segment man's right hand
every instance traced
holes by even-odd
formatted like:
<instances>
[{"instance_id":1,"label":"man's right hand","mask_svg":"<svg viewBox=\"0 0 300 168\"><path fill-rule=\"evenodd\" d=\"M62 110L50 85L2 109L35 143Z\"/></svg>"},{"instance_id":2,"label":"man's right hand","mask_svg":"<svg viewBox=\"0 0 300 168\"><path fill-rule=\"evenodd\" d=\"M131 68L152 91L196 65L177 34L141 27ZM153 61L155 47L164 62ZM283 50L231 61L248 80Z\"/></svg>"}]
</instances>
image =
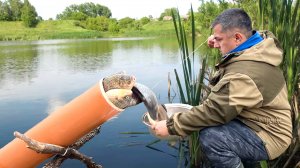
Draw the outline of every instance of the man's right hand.
<instances>
[{"instance_id":1,"label":"man's right hand","mask_svg":"<svg viewBox=\"0 0 300 168\"><path fill-rule=\"evenodd\" d=\"M214 48L214 35L212 35L208 37L207 41L208 47L213 48Z\"/></svg>"}]
</instances>

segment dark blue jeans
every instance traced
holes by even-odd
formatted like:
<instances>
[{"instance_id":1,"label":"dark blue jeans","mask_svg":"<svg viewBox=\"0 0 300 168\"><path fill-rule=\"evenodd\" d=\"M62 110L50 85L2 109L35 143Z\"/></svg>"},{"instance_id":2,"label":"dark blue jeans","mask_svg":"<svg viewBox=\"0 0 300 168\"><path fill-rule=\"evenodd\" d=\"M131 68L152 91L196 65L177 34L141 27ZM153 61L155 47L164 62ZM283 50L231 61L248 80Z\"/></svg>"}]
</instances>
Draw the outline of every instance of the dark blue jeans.
<instances>
[{"instance_id":1,"label":"dark blue jeans","mask_svg":"<svg viewBox=\"0 0 300 168\"><path fill-rule=\"evenodd\" d=\"M228 123L223 125L211 127L206 128L200 131L200 142L202 150L208 160L211 167L216 168L236 168L240 166L242 162L254 162L264 160L268 160L268 155L264 145L261 139L247 126L241 122L237 120L233 120Z\"/></svg>"}]
</instances>

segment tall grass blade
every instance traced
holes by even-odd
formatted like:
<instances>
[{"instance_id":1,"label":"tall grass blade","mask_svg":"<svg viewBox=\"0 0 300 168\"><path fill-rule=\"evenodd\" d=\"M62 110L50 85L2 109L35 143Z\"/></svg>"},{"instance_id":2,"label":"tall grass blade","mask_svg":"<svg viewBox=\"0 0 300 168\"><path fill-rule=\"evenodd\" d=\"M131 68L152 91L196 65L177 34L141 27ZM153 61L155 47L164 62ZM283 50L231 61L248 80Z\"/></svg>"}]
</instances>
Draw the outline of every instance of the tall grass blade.
<instances>
[{"instance_id":1,"label":"tall grass blade","mask_svg":"<svg viewBox=\"0 0 300 168\"><path fill-rule=\"evenodd\" d=\"M157 143L161 141L160 139L157 139L147 144L146 146L150 146Z\"/></svg>"},{"instance_id":2,"label":"tall grass blade","mask_svg":"<svg viewBox=\"0 0 300 168\"><path fill-rule=\"evenodd\" d=\"M191 25L191 43L188 43L187 35L184 27L180 18L178 9L176 15L178 17L173 17L174 25L178 25L177 30L178 35L177 35L180 52L181 56L183 79L180 78L178 73L176 69L174 70L177 83L179 90L180 97L181 103L189 104L194 106L199 104L201 100L202 96L201 95L204 83L204 79L206 68L207 61L205 57L202 62L202 70L195 72L195 56L196 34L195 21L193 12L193 8L191 6L191 13L190 17ZM199 136L198 132L194 132L189 136L188 145L189 143L190 162L189 160L190 167L196 166L200 163L199 158L200 147L199 142ZM189 48L188 44L192 45L190 48L193 50L189 54ZM175 14L172 15L175 16ZM196 73L199 72L199 74ZM184 81L184 83L181 82Z\"/></svg>"},{"instance_id":3,"label":"tall grass blade","mask_svg":"<svg viewBox=\"0 0 300 168\"><path fill-rule=\"evenodd\" d=\"M202 90L203 83L200 82L196 84L197 88L196 90L197 92L196 91L195 102L196 104L193 105L198 105L200 103L201 99L201 95L203 88ZM198 81L204 81L205 74L206 70L207 62L207 56L203 59L202 64L202 68L200 69Z\"/></svg>"},{"instance_id":4,"label":"tall grass blade","mask_svg":"<svg viewBox=\"0 0 300 168\"><path fill-rule=\"evenodd\" d=\"M178 87L179 87L179 91L181 102L185 104L188 103L185 98L185 95L181 84L180 79L179 77L176 69L174 69L176 79Z\"/></svg>"},{"instance_id":5,"label":"tall grass blade","mask_svg":"<svg viewBox=\"0 0 300 168\"><path fill-rule=\"evenodd\" d=\"M176 158L178 157L174 155L166 152L157 148L147 145L146 147L153 150L158 152L163 153L172 157Z\"/></svg>"},{"instance_id":6,"label":"tall grass blade","mask_svg":"<svg viewBox=\"0 0 300 168\"><path fill-rule=\"evenodd\" d=\"M268 165L266 161L261 161L260 164L261 168L268 168Z\"/></svg>"}]
</instances>

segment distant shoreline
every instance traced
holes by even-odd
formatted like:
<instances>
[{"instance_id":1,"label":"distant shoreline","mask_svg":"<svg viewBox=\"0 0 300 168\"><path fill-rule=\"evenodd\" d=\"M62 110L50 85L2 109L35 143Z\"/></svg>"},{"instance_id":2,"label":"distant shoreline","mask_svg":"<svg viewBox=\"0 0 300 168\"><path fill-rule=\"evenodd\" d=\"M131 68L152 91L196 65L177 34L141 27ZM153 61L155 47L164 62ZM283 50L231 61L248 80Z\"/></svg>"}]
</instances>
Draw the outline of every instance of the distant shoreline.
<instances>
[{"instance_id":1,"label":"distant shoreline","mask_svg":"<svg viewBox=\"0 0 300 168\"><path fill-rule=\"evenodd\" d=\"M151 22L143 26L142 30L122 30L122 32L117 33L103 32L91 30L84 29L75 25L75 20L49 20L47 21L42 21L38 24L36 28L26 28L21 21L10 22L4 21L0 21L0 41L25 41L36 40L59 39L71 39L94 38L98 38L121 37L141 37L164 36L175 36L175 32L172 21L165 22L161 21Z\"/></svg>"}]
</instances>

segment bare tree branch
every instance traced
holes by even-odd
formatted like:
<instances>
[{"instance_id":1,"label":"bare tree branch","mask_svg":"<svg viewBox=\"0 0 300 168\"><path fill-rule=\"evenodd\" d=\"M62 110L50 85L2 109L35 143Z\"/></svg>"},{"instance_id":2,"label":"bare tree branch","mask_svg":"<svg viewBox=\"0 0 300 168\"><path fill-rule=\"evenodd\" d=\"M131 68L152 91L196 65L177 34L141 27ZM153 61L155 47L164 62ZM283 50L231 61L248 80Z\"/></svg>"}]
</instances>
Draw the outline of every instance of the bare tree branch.
<instances>
[{"instance_id":1,"label":"bare tree branch","mask_svg":"<svg viewBox=\"0 0 300 168\"><path fill-rule=\"evenodd\" d=\"M18 132L14 132L14 136L24 141L27 145L26 147L31 149L37 152L37 153L48 154L59 154L63 155L66 151L67 150L63 147L56 145L39 142L30 138L25 135Z\"/></svg>"},{"instance_id":2,"label":"bare tree branch","mask_svg":"<svg viewBox=\"0 0 300 168\"><path fill-rule=\"evenodd\" d=\"M39 142L30 138L25 135L18 132L14 132L14 135L18 138L22 140L26 143L27 143L27 147L39 153L46 154L54 154L56 155L51 161L46 164L43 168L59 168L60 165L67 159L76 159L81 161L86 164L87 168L102 168L102 166L97 164L91 160L93 159L81 153L76 149L78 149L98 134L99 134L101 126L98 127L84 136L72 145L66 148L61 146Z\"/></svg>"}]
</instances>

